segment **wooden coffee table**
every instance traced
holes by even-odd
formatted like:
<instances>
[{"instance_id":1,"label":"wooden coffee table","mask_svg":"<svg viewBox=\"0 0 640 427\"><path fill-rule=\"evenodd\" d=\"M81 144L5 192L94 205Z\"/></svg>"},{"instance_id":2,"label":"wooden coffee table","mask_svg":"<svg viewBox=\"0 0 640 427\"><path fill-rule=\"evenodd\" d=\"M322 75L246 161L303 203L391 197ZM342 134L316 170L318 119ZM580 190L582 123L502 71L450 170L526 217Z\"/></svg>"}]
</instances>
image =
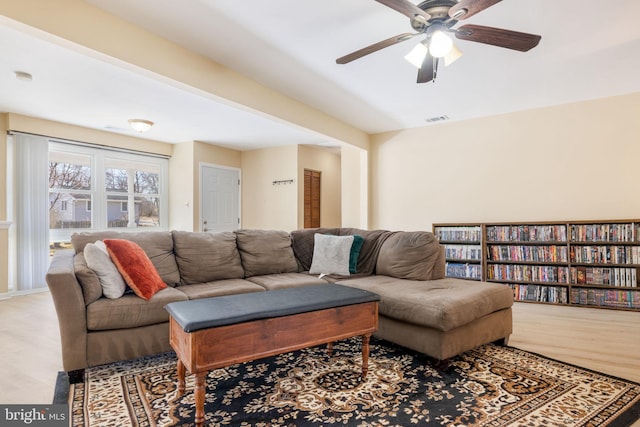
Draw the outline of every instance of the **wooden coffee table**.
<instances>
[{"instance_id":1,"label":"wooden coffee table","mask_svg":"<svg viewBox=\"0 0 640 427\"><path fill-rule=\"evenodd\" d=\"M378 329L378 295L363 290L332 284L327 284L235 295L172 303L165 306L170 315L170 343L177 354L178 396L185 392L185 376L186 370L195 375L195 421L197 426L202 426L204 422L205 379L209 370L220 368L265 357L326 343L331 354L331 342L362 335L362 378L367 376L370 335Z\"/></svg>"}]
</instances>

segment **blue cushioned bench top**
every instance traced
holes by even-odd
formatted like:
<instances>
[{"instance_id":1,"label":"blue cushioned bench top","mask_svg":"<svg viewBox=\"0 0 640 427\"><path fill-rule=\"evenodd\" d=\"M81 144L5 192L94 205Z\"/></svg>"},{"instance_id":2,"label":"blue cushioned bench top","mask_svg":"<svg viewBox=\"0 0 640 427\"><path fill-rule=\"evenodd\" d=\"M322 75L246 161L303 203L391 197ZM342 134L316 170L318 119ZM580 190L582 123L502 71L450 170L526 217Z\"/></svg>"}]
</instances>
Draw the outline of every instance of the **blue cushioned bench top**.
<instances>
[{"instance_id":1,"label":"blue cushioned bench top","mask_svg":"<svg viewBox=\"0 0 640 427\"><path fill-rule=\"evenodd\" d=\"M333 284L316 285L261 292L256 292L200 299L169 303L164 307L186 332L192 332L202 329L239 323L255 320L284 316L319 310L380 300L379 295L364 290Z\"/></svg>"}]
</instances>

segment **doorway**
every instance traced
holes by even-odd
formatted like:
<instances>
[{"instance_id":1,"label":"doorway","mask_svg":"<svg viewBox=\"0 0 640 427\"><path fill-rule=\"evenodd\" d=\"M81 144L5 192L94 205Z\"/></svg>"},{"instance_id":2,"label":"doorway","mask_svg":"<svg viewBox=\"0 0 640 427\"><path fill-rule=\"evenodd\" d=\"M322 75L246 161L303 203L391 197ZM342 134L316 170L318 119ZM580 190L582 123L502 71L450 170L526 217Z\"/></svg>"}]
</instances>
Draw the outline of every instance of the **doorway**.
<instances>
[{"instance_id":1,"label":"doorway","mask_svg":"<svg viewBox=\"0 0 640 427\"><path fill-rule=\"evenodd\" d=\"M304 228L316 228L320 227L321 177L321 172L307 169L304 169Z\"/></svg>"},{"instance_id":2,"label":"doorway","mask_svg":"<svg viewBox=\"0 0 640 427\"><path fill-rule=\"evenodd\" d=\"M222 167L218 166L201 164L200 170L201 176L200 196L201 216L200 231L209 232L214 232L233 231L240 227L239 203L240 197L240 169Z\"/></svg>"}]
</instances>

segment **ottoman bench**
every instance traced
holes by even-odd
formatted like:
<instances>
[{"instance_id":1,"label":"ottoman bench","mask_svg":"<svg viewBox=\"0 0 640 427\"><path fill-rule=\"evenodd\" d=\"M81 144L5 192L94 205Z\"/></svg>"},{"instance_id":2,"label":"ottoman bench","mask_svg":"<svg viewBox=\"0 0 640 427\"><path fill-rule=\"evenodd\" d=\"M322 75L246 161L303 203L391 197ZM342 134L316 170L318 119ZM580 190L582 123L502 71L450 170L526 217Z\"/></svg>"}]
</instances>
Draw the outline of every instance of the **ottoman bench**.
<instances>
[{"instance_id":1,"label":"ottoman bench","mask_svg":"<svg viewBox=\"0 0 640 427\"><path fill-rule=\"evenodd\" d=\"M185 393L185 370L195 375L195 422L198 427L204 423L205 378L209 370L321 344L328 343L331 352L331 342L362 334L362 376L366 377L369 351L369 338L378 328L378 295L368 291L334 284L323 284L263 292L242 294L169 303L165 308L170 313L170 344L177 354L178 394Z\"/></svg>"}]
</instances>

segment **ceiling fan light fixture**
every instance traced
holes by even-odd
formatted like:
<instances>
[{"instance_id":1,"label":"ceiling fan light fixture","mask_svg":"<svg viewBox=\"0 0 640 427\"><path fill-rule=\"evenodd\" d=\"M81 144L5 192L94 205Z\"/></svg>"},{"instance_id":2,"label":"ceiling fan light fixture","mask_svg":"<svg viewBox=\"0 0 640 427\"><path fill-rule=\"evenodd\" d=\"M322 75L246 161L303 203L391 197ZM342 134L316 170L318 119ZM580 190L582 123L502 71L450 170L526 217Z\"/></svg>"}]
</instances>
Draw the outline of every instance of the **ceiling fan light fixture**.
<instances>
[{"instance_id":1,"label":"ceiling fan light fixture","mask_svg":"<svg viewBox=\"0 0 640 427\"><path fill-rule=\"evenodd\" d=\"M460 58L463 54L454 44L451 49L450 52L443 57L445 66L449 66L450 65Z\"/></svg>"},{"instance_id":2,"label":"ceiling fan light fixture","mask_svg":"<svg viewBox=\"0 0 640 427\"><path fill-rule=\"evenodd\" d=\"M136 131L140 133L146 132L147 131L153 126L154 122L148 120L140 119L130 119L128 121L131 127Z\"/></svg>"},{"instance_id":3,"label":"ceiling fan light fixture","mask_svg":"<svg viewBox=\"0 0 640 427\"><path fill-rule=\"evenodd\" d=\"M424 58L427 54L429 50L426 45L422 42L416 45L405 57L405 59L417 68L421 68Z\"/></svg>"},{"instance_id":4,"label":"ceiling fan light fixture","mask_svg":"<svg viewBox=\"0 0 640 427\"><path fill-rule=\"evenodd\" d=\"M446 56L451 51L453 47L453 43L452 39L443 32L438 30L434 32L431 36L429 46L429 51L432 56L437 58L441 58Z\"/></svg>"}]
</instances>

